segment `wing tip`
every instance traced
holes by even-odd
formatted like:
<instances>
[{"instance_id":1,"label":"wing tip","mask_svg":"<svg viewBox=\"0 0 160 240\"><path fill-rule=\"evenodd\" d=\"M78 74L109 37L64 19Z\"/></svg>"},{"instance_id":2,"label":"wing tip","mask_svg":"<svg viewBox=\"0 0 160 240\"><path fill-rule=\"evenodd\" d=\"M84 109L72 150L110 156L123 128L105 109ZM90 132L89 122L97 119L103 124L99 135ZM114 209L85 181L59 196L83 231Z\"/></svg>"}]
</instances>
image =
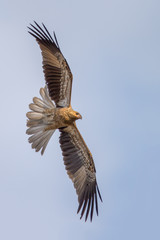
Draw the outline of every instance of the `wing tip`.
<instances>
[{"instance_id":1,"label":"wing tip","mask_svg":"<svg viewBox=\"0 0 160 240\"><path fill-rule=\"evenodd\" d=\"M97 192L98 192L99 199L103 202L102 199L97 183L96 181L94 184L95 185L90 188L92 189L87 189L83 194L80 200L79 201L79 205L77 210L77 214L81 211L80 219L82 219L85 214L85 222L87 221L89 214L90 216L90 222L92 222L93 218L94 208L94 204L97 216L99 215L98 207Z\"/></svg>"},{"instance_id":2,"label":"wing tip","mask_svg":"<svg viewBox=\"0 0 160 240\"><path fill-rule=\"evenodd\" d=\"M43 22L42 23L43 29L34 19L33 21L35 25L35 27L31 22L27 28L31 31L28 31L30 34L36 38L36 40L43 41L47 42L45 43L50 43L54 44L56 48L60 51L60 47L58 43L57 37L56 36L55 31L53 32L54 38L54 40L52 37L47 28Z\"/></svg>"}]
</instances>

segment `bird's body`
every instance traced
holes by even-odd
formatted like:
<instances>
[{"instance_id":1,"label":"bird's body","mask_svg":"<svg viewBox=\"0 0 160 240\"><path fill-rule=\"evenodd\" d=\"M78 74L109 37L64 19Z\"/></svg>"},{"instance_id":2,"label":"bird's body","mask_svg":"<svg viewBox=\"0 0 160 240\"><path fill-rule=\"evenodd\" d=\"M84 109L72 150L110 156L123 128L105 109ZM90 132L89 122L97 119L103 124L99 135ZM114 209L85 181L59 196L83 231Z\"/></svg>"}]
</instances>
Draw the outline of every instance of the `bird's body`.
<instances>
[{"instance_id":1,"label":"bird's body","mask_svg":"<svg viewBox=\"0 0 160 240\"><path fill-rule=\"evenodd\" d=\"M30 135L29 141L37 152L41 150L41 154L43 154L48 143L55 130L59 128L60 134L60 144L62 151L64 163L68 174L74 184L78 197L79 205L77 213L81 210L81 218L86 211L85 221L87 220L89 212L92 221L94 205L95 204L97 215L98 213L97 192L102 201L96 180L95 167L92 155L76 126L75 121L83 118L80 114L72 109L71 104L72 74L66 60L63 56L60 50L55 34L54 35L55 39L54 41L44 24L43 25L43 29L35 22L36 26L32 25L29 33L35 37L42 51L43 63L43 67L46 83L45 88L41 88L40 91L41 99L36 97L33 98L33 102L29 106L31 111L26 114L28 119L27 124L28 130L25 132Z\"/></svg>"},{"instance_id":2,"label":"bird's body","mask_svg":"<svg viewBox=\"0 0 160 240\"><path fill-rule=\"evenodd\" d=\"M72 124L75 120L80 119L82 118L80 114L72 109L72 107L62 108L57 108L53 107L55 108L45 108L36 116L39 118L43 118L43 121L46 125L46 129L45 127L44 131L51 130L55 130L61 128L66 127ZM35 119L35 115L33 116L32 117L32 112L29 112L25 115L27 115L28 119L32 120ZM30 104L30 108L34 111L34 104ZM29 120L28 123L28 127L30 123L30 121ZM44 92L44 89L43 90Z\"/></svg>"}]
</instances>

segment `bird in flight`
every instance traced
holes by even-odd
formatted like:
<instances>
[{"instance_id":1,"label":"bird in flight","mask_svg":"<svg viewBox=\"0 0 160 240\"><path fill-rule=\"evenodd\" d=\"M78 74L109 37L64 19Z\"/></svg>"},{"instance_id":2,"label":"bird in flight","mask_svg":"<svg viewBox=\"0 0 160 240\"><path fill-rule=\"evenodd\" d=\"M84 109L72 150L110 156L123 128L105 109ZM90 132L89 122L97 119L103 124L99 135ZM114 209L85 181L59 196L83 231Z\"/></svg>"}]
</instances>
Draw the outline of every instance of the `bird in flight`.
<instances>
[{"instance_id":1,"label":"bird in flight","mask_svg":"<svg viewBox=\"0 0 160 240\"><path fill-rule=\"evenodd\" d=\"M32 147L37 152L41 150L42 156L50 139L57 128L60 132L60 136L59 140L65 166L66 170L74 185L78 198L79 205L78 208L77 213L81 212L81 219L85 214L85 222L90 214L90 219L92 222L94 207L98 216L98 196L102 202L102 200L96 179L96 171L92 155L81 135L76 125L75 121L83 118L79 112L73 110L71 106L72 75L70 68L60 49L55 33L54 32L53 38L43 23L41 27L34 21L35 25L30 24L29 32L36 40L41 50L43 62L42 62L46 85L45 87L40 89L41 98L33 97L33 103L29 104L30 111L25 115L28 117L26 134L31 135L28 140Z\"/></svg>"}]
</instances>

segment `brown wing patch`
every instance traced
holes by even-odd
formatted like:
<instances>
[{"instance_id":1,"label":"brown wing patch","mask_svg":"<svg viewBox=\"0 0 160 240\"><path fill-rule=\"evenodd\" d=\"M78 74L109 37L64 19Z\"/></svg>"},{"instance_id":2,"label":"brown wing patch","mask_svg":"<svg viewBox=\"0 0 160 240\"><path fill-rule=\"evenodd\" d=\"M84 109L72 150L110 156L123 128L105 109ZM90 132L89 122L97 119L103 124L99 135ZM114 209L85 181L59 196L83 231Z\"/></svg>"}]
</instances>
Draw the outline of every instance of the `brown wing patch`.
<instances>
[{"instance_id":1,"label":"brown wing patch","mask_svg":"<svg viewBox=\"0 0 160 240\"><path fill-rule=\"evenodd\" d=\"M90 212L90 219L92 222L94 206L95 205L97 216L98 214L98 210L97 191L101 201L102 199L99 191L98 186L96 181L95 168L92 156L89 151L84 141L75 125L72 125L66 128L60 129L61 134L60 137L60 143L62 151L64 162L67 172L69 176L73 182L78 196L79 206L77 212L81 211L81 219L85 212L85 222L87 219Z\"/></svg>"},{"instance_id":2,"label":"brown wing patch","mask_svg":"<svg viewBox=\"0 0 160 240\"><path fill-rule=\"evenodd\" d=\"M46 81L51 99L55 101L57 107L69 107L71 100L72 78L72 74L69 67L67 62L63 56L60 50L55 34L54 32L54 36L55 40L53 39L44 24L43 25L42 23L43 27L42 29L35 21L35 26L31 24L31 27L29 27L29 33L36 38L37 41L40 47L42 52L43 62L43 69Z\"/></svg>"}]
</instances>

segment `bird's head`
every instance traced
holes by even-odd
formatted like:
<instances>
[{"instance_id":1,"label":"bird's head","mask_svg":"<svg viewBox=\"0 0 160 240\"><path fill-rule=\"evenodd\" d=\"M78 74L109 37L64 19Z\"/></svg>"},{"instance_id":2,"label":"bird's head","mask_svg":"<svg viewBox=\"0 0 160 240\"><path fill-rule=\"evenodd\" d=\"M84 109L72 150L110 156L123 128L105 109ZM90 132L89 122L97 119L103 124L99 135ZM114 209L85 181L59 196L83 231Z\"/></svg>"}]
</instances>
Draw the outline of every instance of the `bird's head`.
<instances>
[{"instance_id":1,"label":"bird's head","mask_svg":"<svg viewBox=\"0 0 160 240\"><path fill-rule=\"evenodd\" d=\"M80 113L76 111L75 112L72 108L70 112L69 110L69 113L70 117L74 120L82 119L82 117Z\"/></svg>"}]
</instances>

